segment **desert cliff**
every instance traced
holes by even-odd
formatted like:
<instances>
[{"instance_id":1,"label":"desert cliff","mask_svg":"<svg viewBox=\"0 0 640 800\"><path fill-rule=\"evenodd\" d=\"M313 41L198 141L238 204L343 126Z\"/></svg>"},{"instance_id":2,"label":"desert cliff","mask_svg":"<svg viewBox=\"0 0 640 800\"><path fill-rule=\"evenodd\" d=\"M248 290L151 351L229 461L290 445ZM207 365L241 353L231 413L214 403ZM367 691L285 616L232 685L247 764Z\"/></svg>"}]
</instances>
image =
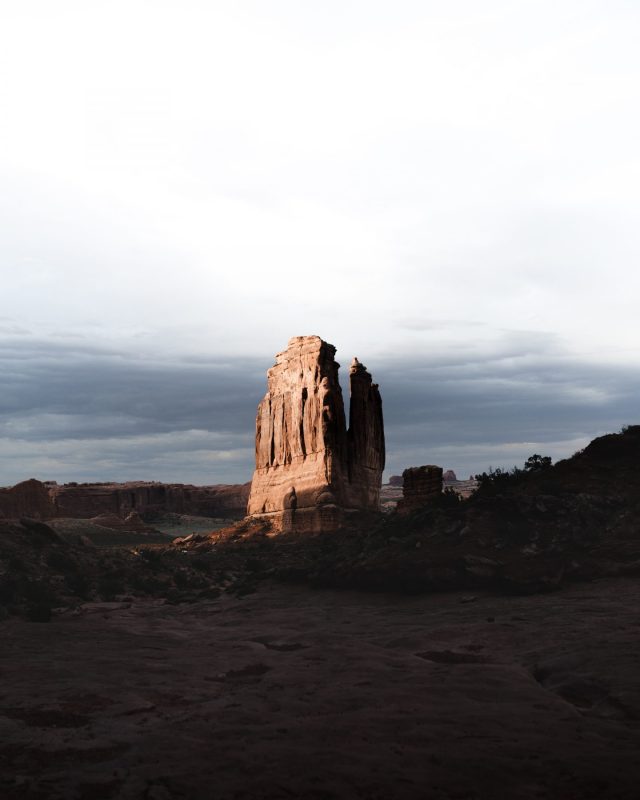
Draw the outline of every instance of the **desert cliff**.
<instances>
[{"instance_id":1,"label":"desert cliff","mask_svg":"<svg viewBox=\"0 0 640 800\"><path fill-rule=\"evenodd\" d=\"M149 517L167 513L190 514L206 517L240 518L244 515L250 484L199 486L147 482L47 485L33 478L9 488L0 489L0 515L8 519L26 517L43 520L61 517L88 519L105 514L115 515L123 519L133 512Z\"/></svg>"}]
</instances>

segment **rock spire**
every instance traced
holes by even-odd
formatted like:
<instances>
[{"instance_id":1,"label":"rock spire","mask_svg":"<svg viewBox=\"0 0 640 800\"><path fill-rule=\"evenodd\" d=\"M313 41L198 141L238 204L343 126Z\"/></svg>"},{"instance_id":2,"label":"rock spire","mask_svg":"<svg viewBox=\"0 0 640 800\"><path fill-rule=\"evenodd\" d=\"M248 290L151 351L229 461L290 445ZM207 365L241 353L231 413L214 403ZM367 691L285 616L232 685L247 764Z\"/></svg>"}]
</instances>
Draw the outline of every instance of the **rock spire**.
<instances>
[{"instance_id":1,"label":"rock spire","mask_svg":"<svg viewBox=\"0 0 640 800\"><path fill-rule=\"evenodd\" d=\"M276 363L268 372L268 391L258 407L256 423L256 464L247 511L249 516L270 518L276 530L315 531L336 530L350 512L379 511L379 496L385 454L381 395L368 370L355 358L350 367L350 391L349 426L347 430L342 393L338 378L339 365L335 360L336 348L316 336L299 336L291 339L286 350L276 355Z\"/></svg>"}]
</instances>

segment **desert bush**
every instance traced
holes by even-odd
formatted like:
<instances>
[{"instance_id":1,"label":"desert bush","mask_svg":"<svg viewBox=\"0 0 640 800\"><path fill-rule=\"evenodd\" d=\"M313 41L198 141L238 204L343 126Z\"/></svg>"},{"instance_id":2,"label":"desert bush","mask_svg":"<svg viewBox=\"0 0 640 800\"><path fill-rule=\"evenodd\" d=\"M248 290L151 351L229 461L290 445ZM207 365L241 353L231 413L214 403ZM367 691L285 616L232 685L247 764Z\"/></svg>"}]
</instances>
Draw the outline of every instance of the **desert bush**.
<instances>
[{"instance_id":1,"label":"desert bush","mask_svg":"<svg viewBox=\"0 0 640 800\"><path fill-rule=\"evenodd\" d=\"M506 470L499 468L494 469L490 467L488 472L484 472L474 476L479 483L478 491L486 492L490 490L499 490L508 486L517 484L525 474L525 470L515 466L510 470Z\"/></svg>"},{"instance_id":2,"label":"desert bush","mask_svg":"<svg viewBox=\"0 0 640 800\"><path fill-rule=\"evenodd\" d=\"M192 568L204 572L209 572L211 569L211 560L205 556L197 556L191 560L191 564Z\"/></svg>"},{"instance_id":3,"label":"desert bush","mask_svg":"<svg viewBox=\"0 0 640 800\"><path fill-rule=\"evenodd\" d=\"M91 585L89 580L86 575L81 572L71 572L65 576L65 582L68 589L72 594L82 599L87 600L91 598Z\"/></svg>"},{"instance_id":4,"label":"desert bush","mask_svg":"<svg viewBox=\"0 0 640 800\"><path fill-rule=\"evenodd\" d=\"M502 490L519 484L527 480L529 475L542 472L552 467L552 457L534 454L525 461L523 468L513 467L510 471L499 468L494 469L490 466L489 471L474 476L479 483L478 490L483 494L495 494Z\"/></svg>"},{"instance_id":5,"label":"desert bush","mask_svg":"<svg viewBox=\"0 0 640 800\"><path fill-rule=\"evenodd\" d=\"M550 468L552 465L552 459L548 456L541 456L538 454L534 454L527 459L524 465L524 470L528 472L541 471Z\"/></svg>"},{"instance_id":6,"label":"desert bush","mask_svg":"<svg viewBox=\"0 0 640 800\"><path fill-rule=\"evenodd\" d=\"M441 496L438 500L438 506L442 508L456 507L465 501L461 494L451 487L447 487L442 493Z\"/></svg>"},{"instance_id":7,"label":"desert bush","mask_svg":"<svg viewBox=\"0 0 640 800\"><path fill-rule=\"evenodd\" d=\"M75 572L78 570L78 565L73 557L61 550L52 550L49 554L46 559L48 566L52 569L62 573Z\"/></svg>"},{"instance_id":8,"label":"desert bush","mask_svg":"<svg viewBox=\"0 0 640 800\"><path fill-rule=\"evenodd\" d=\"M20 589L21 594L29 601L34 604L47 603L51 603L53 599L53 594L50 585L44 580L34 580L28 578L21 582Z\"/></svg>"},{"instance_id":9,"label":"desert bush","mask_svg":"<svg viewBox=\"0 0 640 800\"><path fill-rule=\"evenodd\" d=\"M98 593L103 600L110 601L114 600L117 595L125 592L125 582L122 576L111 572L100 577L97 584L97 589Z\"/></svg>"},{"instance_id":10,"label":"desert bush","mask_svg":"<svg viewBox=\"0 0 640 800\"><path fill-rule=\"evenodd\" d=\"M160 550L149 548L140 548L139 553L140 557L149 564L156 565L160 563L163 559L163 554Z\"/></svg>"}]
</instances>

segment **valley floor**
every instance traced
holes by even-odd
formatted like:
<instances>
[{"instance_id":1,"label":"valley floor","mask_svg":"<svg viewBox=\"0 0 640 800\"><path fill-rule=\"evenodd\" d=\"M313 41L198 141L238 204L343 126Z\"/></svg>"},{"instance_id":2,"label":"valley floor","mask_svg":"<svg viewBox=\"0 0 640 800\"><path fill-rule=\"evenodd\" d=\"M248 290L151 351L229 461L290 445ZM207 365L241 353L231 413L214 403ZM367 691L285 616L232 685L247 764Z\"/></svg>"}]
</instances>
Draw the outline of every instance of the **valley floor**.
<instances>
[{"instance_id":1,"label":"valley floor","mask_svg":"<svg viewBox=\"0 0 640 800\"><path fill-rule=\"evenodd\" d=\"M453 593L403 597L263 584L254 594L186 605L149 601L90 604L41 624L9 619L0 623L0 794L6 800L105 798L219 800L266 798L453 798L475 800L547 798L637 798L640 779L640 583L630 579L608 579L549 594L515 598Z\"/></svg>"}]
</instances>

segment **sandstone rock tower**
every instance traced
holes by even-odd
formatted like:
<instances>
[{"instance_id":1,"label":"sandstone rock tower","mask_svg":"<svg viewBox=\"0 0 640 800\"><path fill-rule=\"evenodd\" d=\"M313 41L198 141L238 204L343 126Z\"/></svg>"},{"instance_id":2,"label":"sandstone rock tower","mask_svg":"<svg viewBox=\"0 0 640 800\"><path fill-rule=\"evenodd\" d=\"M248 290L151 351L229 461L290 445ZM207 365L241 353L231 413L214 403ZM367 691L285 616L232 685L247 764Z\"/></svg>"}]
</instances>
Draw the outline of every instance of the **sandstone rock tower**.
<instances>
[{"instance_id":1,"label":"sandstone rock tower","mask_svg":"<svg viewBox=\"0 0 640 800\"><path fill-rule=\"evenodd\" d=\"M338 378L339 365L334 359L336 348L316 336L300 336L291 339L286 350L276 355L276 363L268 372L268 391L258 407L256 423L256 467L253 477L247 512L249 516L269 519L277 531L326 531L338 529L350 512L379 510L379 496L385 456L382 404L379 391L365 367L355 358L350 368L350 392L349 427L347 431L342 393Z\"/></svg>"},{"instance_id":2,"label":"sandstone rock tower","mask_svg":"<svg viewBox=\"0 0 640 800\"><path fill-rule=\"evenodd\" d=\"M403 496L398 503L397 508L398 513L405 514L423 508L442 496L443 486L443 468L435 465L423 465L423 466L405 469L403 473Z\"/></svg>"}]
</instances>

